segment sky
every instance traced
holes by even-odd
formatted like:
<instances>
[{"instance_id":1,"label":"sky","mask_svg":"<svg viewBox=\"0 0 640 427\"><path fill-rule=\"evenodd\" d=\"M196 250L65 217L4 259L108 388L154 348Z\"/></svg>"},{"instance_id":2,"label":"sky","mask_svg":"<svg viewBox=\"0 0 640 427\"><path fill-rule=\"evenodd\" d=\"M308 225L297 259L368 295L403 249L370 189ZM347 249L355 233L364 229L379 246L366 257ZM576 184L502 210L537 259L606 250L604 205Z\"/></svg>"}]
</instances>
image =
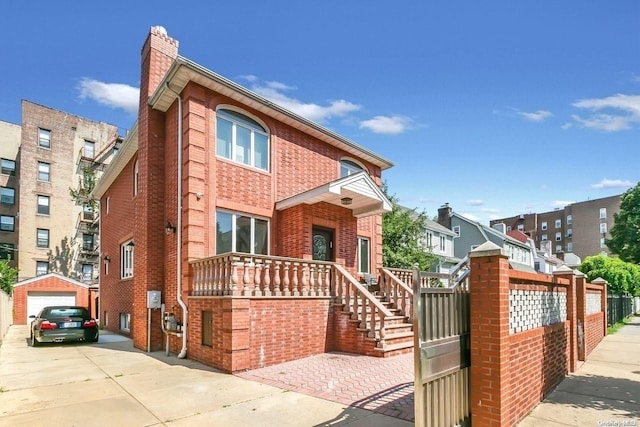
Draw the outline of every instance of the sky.
<instances>
[{"instance_id":1,"label":"sky","mask_svg":"<svg viewBox=\"0 0 640 427\"><path fill-rule=\"evenodd\" d=\"M230 2L196 1L181 3L163 0L91 2L70 0L65 2L5 0L0 18L0 120L20 124L22 99L118 126L122 135L135 123L140 75L140 50L151 26L161 25L180 43L179 54L391 160L395 166L382 173L389 190L402 204L434 216L441 205L448 202L454 211L486 224L492 219L532 212L547 212L571 203L620 194L640 182L640 2L636 0L440 1L329 0L312 2L286 0Z\"/></svg>"}]
</instances>

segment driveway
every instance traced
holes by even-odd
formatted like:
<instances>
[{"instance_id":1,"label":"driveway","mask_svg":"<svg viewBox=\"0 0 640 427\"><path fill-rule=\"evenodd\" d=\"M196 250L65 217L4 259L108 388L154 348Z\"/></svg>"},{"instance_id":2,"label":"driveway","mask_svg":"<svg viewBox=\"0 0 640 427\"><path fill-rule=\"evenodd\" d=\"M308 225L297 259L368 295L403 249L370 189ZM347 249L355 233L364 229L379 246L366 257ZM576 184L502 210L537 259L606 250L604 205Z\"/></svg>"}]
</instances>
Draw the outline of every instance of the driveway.
<instances>
[{"instance_id":1,"label":"driveway","mask_svg":"<svg viewBox=\"0 0 640 427\"><path fill-rule=\"evenodd\" d=\"M409 426L413 423L360 408L311 396L227 374L186 359L182 360L163 352L145 353L133 348L131 341L117 335L103 333L97 344L54 344L33 348L28 346L28 327L19 325L11 327L0 347L0 426L166 426L336 426Z\"/></svg>"}]
</instances>

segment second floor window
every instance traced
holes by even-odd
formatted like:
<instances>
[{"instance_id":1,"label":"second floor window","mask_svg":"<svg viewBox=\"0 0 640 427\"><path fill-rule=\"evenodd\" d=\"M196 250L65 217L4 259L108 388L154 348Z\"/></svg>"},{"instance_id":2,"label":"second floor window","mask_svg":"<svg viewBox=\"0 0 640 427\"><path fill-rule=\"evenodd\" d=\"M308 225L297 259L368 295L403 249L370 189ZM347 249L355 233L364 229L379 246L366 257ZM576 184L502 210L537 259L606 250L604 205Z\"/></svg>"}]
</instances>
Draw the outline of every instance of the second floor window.
<instances>
[{"instance_id":1,"label":"second floor window","mask_svg":"<svg viewBox=\"0 0 640 427\"><path fill-rule=\"evenodd\" d=\"M44 129L40 128L39 131L38 145L43 148L51 148L51 131L49 130Z\"/></svg>"},{"instance_id":2,"label":"second floor window","mask_svg":"<svg viewBox=\"0 0 640 427\"><path fill-rule=\"evenodd\" d=\"M14 160L6 159L2 158L1 161L1 173L6 175L10 175L14 176L16 172L16 164Z\"/></svg>"},{"instance_id":3,"label":"second floor window","mask_svg":"<svg viewBox=\"0 0 640 427\"><path fill-rule=\"evenodd\" d=\"M340 161L340 177L350 176L351 175L360 172L364 170L360 165L350 160L344 159Z\"/></svg>"},{"instance_id":4,"label":"second floor window","mask_svg":"<svg viewBox=\"0 0 640 427\"><path fill-rule=\"evenodd\" d=\"M269 138L266 129L253 119L232 110L221 109L217 111L216 132L216 154L221 157L246 165L254 167L262 170L269 170Z\"/></svg>"},{"instance_id":5,"label":"second floor window","mask_svg":"<svg viewBox=\"0 0 640 427\"><path fill-rule=\"evenodd\" d=\"M446 253L446 237L444 236L439 236L440 246L440 251L444 253L445 251Z\"/></svg>"},{"instance_id":6,"label":"second floor window","mask_svg":"<svg viewBox=\"0 0 640 427\"><path fill-rule=\"evenodd\" d=\"M49 182L50 180L50 164L45 162L38 162L37 179L38 181L42 181Z\"/></svg>"},{"instance_id":7,"label":"second floor window","mask_svg":"<svg viewBox=\"0 0 640 427\"><path fill-rule=\"evenodd\" d=\"M45 261L36 261L36 276L46 275L49 271L49 263Z\"/></svg>"},{"instance_id":8,"label":"second floor window","mask_svg":"<svg viewBox=\"0 0 640 427\"><path fill-rule=\"evenodd\" d=\"M37 198L37 213L40 214L45 215L49 215L50 213L50 196L38 195Z\"/></svg>"},{"instance_id":9,"label":"second floor window","mask_svg":"<svg viewBox=\"0 0 640 427\"><path fill-rule=\"evenodd\" d=\"M0 203L8 205L14 205L15 203L15 189L7 187L1 187L1 190Z\"/></svg>"},{"instance_id":10,"label":"second floor window","mask_svg":"<svg viewBox=\"0 0 640 427\"><path fill-rule=\"evenodd\" d=\"M121 245L121 255L120 259L121 269L121 278L124 279L133 277L134 271L134 244L133 240L130 240Z\"/></svg>"}]
</instances>

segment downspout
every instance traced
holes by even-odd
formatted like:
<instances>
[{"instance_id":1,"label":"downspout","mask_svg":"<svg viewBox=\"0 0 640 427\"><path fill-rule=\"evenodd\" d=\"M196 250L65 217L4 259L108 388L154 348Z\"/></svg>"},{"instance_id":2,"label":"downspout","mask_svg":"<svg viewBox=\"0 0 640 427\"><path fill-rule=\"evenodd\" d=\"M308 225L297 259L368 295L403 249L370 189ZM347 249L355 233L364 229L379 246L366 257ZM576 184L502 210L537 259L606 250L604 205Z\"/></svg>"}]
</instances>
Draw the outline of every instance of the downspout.
<instances>
[{"instance_id":1,"label":"downspout","mask_svg":"<svg viewBox=\"0 0 640 427\"><path fill-rule=\"evenodd\" d=\"M182 132L182 100L179 94L170 88L169 83L166 82L167 89L176 94L178 101L178 122L177 149L177 215L176 236L177 240L176 247L176 259L177 298L183 314L182 325L182 348L177 358L182 359L186 357L187 348L188 314L188 309L182 297L182 273L181 269L182 247L182 145L183 141Z\"/></svg>"}]
</instances>

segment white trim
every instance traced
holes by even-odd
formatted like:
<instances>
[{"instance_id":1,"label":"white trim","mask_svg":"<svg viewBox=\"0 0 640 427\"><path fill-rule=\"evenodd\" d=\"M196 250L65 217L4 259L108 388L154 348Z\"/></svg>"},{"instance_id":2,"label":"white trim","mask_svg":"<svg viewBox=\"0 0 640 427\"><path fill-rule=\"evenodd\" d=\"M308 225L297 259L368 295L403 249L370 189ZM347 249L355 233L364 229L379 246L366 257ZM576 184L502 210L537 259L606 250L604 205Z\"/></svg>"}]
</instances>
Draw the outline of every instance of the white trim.
<instances>
[{"instance_id":1,"label":"white trim","mask_svg":"<svg viewBox=\"0 0 640 427\"><path fill-rule=\"evenodd\" d=\"M61 275L57 273L47 273L47 274L39 276L24 280L15 284L13 288L21 286L28 285L35 282L49 278L56 278L67 282L73 285L78 286L85 288L90 288L90 285L86 284L70 278Z\"/></svg>"}]
</instances>

